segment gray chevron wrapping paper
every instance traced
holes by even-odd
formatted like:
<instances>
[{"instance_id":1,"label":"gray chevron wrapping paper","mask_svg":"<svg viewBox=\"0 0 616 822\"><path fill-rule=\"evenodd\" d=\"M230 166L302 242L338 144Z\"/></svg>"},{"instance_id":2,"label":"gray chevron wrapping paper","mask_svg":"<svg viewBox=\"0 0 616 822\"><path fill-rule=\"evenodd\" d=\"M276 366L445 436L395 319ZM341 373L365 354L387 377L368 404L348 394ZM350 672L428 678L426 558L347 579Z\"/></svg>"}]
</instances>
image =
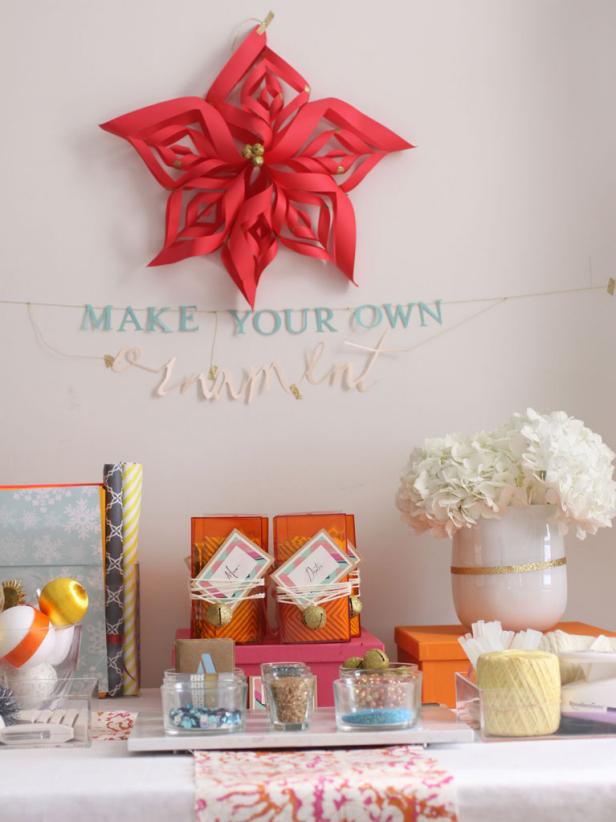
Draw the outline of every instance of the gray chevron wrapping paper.
<instances>
[{"instance_id":1,"label":"gray chevron wrapping paper","mask_svg":"<svg viewBox=\"0 0 616 822\"><path fill-rule=\"evenodd\" d=\"M106 493L105 537L106 551L106 599L105 603L107 644L108 678L108 697L121 697L123 693L123 675L124 671L123 652L124 612L123 600L124 590L123 565L123 535L122 524L123 510L122 491L123 463L104 465L104 485Z\"/></svg>"}]
</instances>

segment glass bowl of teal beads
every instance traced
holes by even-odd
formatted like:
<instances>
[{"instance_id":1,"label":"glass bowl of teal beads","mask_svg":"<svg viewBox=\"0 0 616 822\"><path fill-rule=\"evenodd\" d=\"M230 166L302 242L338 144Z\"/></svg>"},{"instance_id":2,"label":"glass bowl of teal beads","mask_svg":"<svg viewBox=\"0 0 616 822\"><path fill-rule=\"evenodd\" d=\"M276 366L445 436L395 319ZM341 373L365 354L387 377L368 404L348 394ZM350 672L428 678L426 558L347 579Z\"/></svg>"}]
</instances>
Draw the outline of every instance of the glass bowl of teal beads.
<instances>
[{"instance_id":1,"label":"glass bowl of teal beads","mask_svg":"<svg viewBox=\"0 0 616 822\"><path fill-rule=\"evenodd\" d=\"M213 674L183 674L167 671L161 689L162 708L165 733L173 735L217 734L238 732L244 730L247 698L247 678L240 672Z\"/></svg>"},{"instance_id":2,"label":"glass bowl of teal beads","mask_svg":"<svg viewBox=\"0 0 616 822\"><path fill-rule=\"evenodd\" d=\"M357 669L341 670L341 677L334 682L334 695L337 727L343 731L396 730L410 728L418 721L421 702L421 673L415 665L394 663L385 668L376 670Z\"/></svg>"}]
</instances>

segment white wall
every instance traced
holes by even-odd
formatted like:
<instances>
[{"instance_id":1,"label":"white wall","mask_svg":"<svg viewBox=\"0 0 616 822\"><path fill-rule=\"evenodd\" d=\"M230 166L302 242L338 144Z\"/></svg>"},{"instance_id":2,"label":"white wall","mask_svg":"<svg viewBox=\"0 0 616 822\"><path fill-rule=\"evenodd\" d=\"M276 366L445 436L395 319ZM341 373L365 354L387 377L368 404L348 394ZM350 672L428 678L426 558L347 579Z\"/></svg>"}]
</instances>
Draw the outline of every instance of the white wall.
<instances>
[{"instance_id":1,"label":"white wall","mask_svg":"<svg viewBox=\"0 0 616 822\"><path fill-rule=\"evenodd\" d=\"M251 405L198 402L193 396L153 399L148 374L113 375L94 360L56 358L38 346L23 307L2 306L2 481L15 483L97 481L104 461L127 458L145 463L145 489L141 543L144 670L147 684L158 684L176 626L187 624L186 568L190 515L234 511L274 514L283 511L337 509L356 512L364 565L366 625L389 642L396 624L453 621L448 575L449 545L407 531L392 504L398 476L410 448L427 435L492 426L528 404L543 410L562 408L582 418L616 447L615 384L616 302L602 292L509 303L409 354L382 360L375 388L364 395L325 388L307 390L301 403L273 391ZM616 271L616 116L613 103L616 9L613 3L522 0L344 2L280 3L269 44L303 72L317 96L340 96L418 144L415 151L386 159L352 195L358 222L358 291L334 271L283 250L261 281L258 305L264 308L456 299L584 286L603 282ZM217 258L192 260L171 268L146 269L162 238L164 194L127 144L97 129L96 124L141 106L176 96L204 92L227 56L234 29L243 19L266 12L253 2L206 3L202 0L4 1L0 39L2 298L59 302L244 307ZM570 616L616 629L613 599L616 547L612 532L581 543L569 540ZM316 336L232 339L230 324L220 323L217 361L239 365L264 361L275 354L292 370ZM34 316L49 343L67 352L102 355L138 336L79 332L80 312L38 309ZM210 328L188 338L153 336L142 343L155 364L178 351L185 372L208 366ZM350 358L341 334L328 340L329 358ZM431 330L413 329L392 339L399 345L422 341ZM477 309L468 305L444 311L449 326Z\"/></svg>"}]
</instances>

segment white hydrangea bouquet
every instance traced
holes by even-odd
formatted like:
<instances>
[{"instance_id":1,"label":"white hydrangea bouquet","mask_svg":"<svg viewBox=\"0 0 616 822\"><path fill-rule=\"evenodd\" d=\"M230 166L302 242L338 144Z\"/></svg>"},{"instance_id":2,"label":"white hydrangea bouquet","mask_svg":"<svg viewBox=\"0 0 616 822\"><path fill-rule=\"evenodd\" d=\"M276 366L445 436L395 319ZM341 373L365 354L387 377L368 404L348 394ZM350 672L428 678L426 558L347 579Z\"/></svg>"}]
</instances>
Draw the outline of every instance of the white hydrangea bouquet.
<instances>
[{"instance_id":1,"label":"white hydrangea bouquet","mask_svg":"<svg viewBox=\"0 0 616 822\"><path fill-rule=\"evenodd\" d=\"M499 518L511 507L549 505L554 507L554 518L563 534L573 525L579 538L596 533L599 527L608 527L616 513L616 483L613 478L613 453L600 437L578 420L561 411L543 415L529 408L525 414L516 414L502 427L492 432L481 432L472 436L452 435L426 440L423 448L415 449L402 476L396 502L404 520L419 533L429 530L437 537L450 537L459 529L476 525L480 518Z\"/></svg>"}]
</instances>

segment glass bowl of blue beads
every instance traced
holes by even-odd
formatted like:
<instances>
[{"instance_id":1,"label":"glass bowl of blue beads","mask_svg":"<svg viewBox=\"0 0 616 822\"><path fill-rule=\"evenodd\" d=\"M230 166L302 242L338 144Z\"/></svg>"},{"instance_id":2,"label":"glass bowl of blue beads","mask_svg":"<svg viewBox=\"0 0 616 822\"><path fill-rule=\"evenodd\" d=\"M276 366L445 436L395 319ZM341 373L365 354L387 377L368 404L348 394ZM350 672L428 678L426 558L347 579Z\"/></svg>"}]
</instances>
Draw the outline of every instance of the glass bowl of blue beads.
<instances>
[{"instance_id":1,"label":"glass bowl of blue beads","mask_svg":"<svg viewBox=\"0 0 616 822\"><path fill-rule=\"evenodd\" d=\"M247 698L247 681L243 673L239 671L215 674L183 674L167 671L161 689L163 717L165 733L175 735L214 733L215 734L238 732L244 730Z\"/></svg>"},{"instance_id":2,"label":"glass bowl of blue beads","mask_svg":"<svg viewBox=\"0 0 616 822\"><path fill-rule=\"evenodd\" d=\"M390 663L388 667L376 670L368 669L341 669L340 678L334 682L334 695L337 727L344 731L379 730L398 730L412 727L418 720L421 702L421 673L414 664Z\"/></svg>"}]
</instances>

